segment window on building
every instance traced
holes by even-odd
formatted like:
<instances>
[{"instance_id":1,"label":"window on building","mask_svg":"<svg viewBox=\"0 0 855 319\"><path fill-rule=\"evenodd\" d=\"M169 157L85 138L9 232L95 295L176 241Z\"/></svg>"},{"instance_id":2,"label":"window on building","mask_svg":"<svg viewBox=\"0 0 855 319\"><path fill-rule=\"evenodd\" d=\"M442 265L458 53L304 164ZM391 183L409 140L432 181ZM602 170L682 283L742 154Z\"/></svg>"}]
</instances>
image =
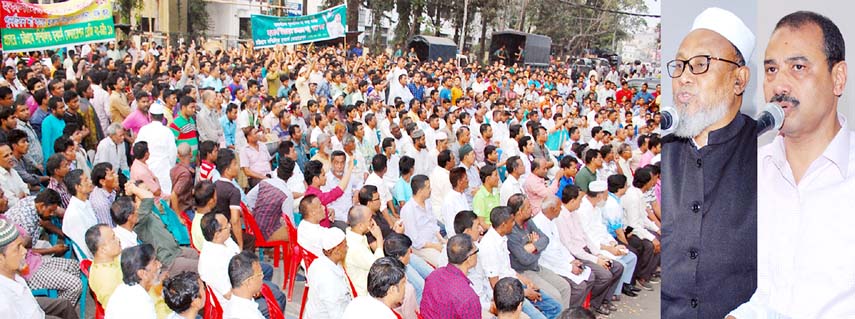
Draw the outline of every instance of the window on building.
<instances>
[{"instance_id":1,"label":"window on building","mask_svg":"<svg viewBox=\"0 0 855 319\"><path fill-rule=\"evenodd\" d=\"M242 17L240 18L239 19L239 38L242 39L251 39L252 37L251 26L251 21L249 17Z\"/></svg>"},{"instance_id":2,"label":"window on building","mask_svg":"<svg viewBox=\"0 0 855 319\"><path fill-rule=\"evenodd\" d=\"M155 26L156 26L155 22L155 18L143 17L141 18L140 29L141 31L146 32L158 31Z\"/></svg>"}]
</instances>

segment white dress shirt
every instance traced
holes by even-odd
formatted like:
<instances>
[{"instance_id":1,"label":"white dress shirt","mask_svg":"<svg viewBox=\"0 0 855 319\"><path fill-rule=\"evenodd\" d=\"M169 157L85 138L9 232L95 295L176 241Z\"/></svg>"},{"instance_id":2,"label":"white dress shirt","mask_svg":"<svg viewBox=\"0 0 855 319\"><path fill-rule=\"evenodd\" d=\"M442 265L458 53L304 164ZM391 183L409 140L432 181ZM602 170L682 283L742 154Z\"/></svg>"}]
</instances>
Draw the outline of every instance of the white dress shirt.
<instances>
[{"instance_id":1,"label":"white dress shirt","mask_svg":"<svg viewBox=\"0 0 855 319\"><path fill-rule=\"evenodd\" d=\"M6 314L3 316L9 318L34 319L41 319L45 317L45 313L41 308L32 294L30 288L24 279L16 273L13 280L4 276L0 276L0 313Z\"/></svg>"},{"instance_id":2,"label":"white dress shirt","mask_svg":"<svg viewBox=\"0 0 855 319\"><path fill-rule=\"evenodd\" d=\"M421 206L414 197L413 199L405 203L400 212L401 219L404 225L405 234L412 240L412 249L419 250L424 248L425 244L432 243L438 243L437 235L439 232L439 227L437 224L437 220L434 216L428 199L424 202L425 206Z\"/></svg>"},{"instance_id":3,"label":"white dress shirt","mask_svg":"<svg viewBox=\"0 0 855 319\"><path fill-rule=\"evenodd\" d=\"M820 156L813 161L797 184L786 156L783 137L777 136L773 142L758 149L758 286L750 301L737 308L732 314L739 318L855 318L855 251L851 247L855 239L855 232L850 231L855 219L852 208L855 204L855 146L855 134L847 128L845 117L837 115L842 127Z\"/></svg>"},{"instance_id":4,"label":"white dress shirt","mask_svg":"<svg viewBox=\"0 0 855 319\"><path fill-rule=\"evenodd\" d=\"M175 164L177 159L177 147L175 142L175 138L171 130L155 120L139 129L135 142L146 141L148 145L150 156L146 163L157 178L161 186L161 190L163 194L170 194L171 190L172 184L169 172Z\"/></svg>"},{"instance_id":5,"label":"white dress shirt","mask_svg":"<svg viewBox=\"0 0 855 319\"><path fill-rule=\"evenodd\" d=\"M389 188L384 182L383 178L375 173L371 173L365 181L365 185L371 185L375 186L378 190L379 195L381 203L381 210L385 210L387 206L387 202L392 201L392 196Z\"/></svg>"},{"instance_id":6,"label":"white dress shirt","mask_svg":"<svg viewBox=\"0 0 855 319\"><path fill-rule=\"evenodd\" d=\"M297 241L299 245L318 257L323 256L323 251L321 246L322 240L325 234L324 233L326 229L318 224L314 224L304 220L300 222L297 228Z\"/></svg>"},{"instance_id":7,"label":"white dress shirt","mask_svg":"<svg viewBox=\"0 0 855 319\"><path fill-rule=\"evenodd\" d=\"M105 319L125 319L129 318L140 319L153 319L157 318L154 302L147 291L141 285L137 284L130 286L122 282L114 291L110 298L105 310Z\"/></svg>"},{"instance_id":8,"label":"white dress shirt","mask_svg":"<svg viewBox=\"0 0 855 319\"><path fill-rule=\"evenodd\" d=\"M29 189L26 183L22 179L15 169L6 170L6 169L0 166L0 188L2 188L4 195L8 201L8 207L14 207L17 203L19 199L19 195L22 194L29 195Z\"/></svg>"},{"instance_id":9,"label":"white dress shirt","mask_svg":"<svg viewBox=\"0 0 855 319\"><path fill-rule=\"evenodd\" d=\"M343 314L342 319L360 319L365 318L366 314L370 314L371 318L380 319L396 319L397 317L388 306L381 301L373 297L365 295L353 299L347 306Z\"/></svg>"},{"instance_id":10,"label":"white dress shirt","mask_svg":"<svg viewBox=\"0 0 855 319\"><path fill-rule=\"evenodd\" d=\"M358 192L361 186L361 180L362 176L358 176L352 173L348 186L342 189L343 195L339 197L335 200L326 205L328 209L334 210L335 214L335 220L343 221L347 221L348 211L354 204L353 198L354 192ZM333 174L332 170L327 171L327 183L320 189L325 192L330 191L336 187L338 187L341 180Z\"/></svg>"},{"instance_id":11,"label":"white dress shirt","mask_svg":"<svg viewBox=\"0 0 855 319\"><path fill-rule=\"evenodd\" d=\"M265 319L265 318L258 308L258 304L253 300L248 299L236 296L233 295L225 305L223 311L224 309L223 319Z\"/></svg>"},{"instance_id":12,"label":"white dress shirt","mask_svg":"<svg viewBox=\"0 0 855 319\"><path fill-rule=\"evenodd\" d=\"M121 226L117 226L113 228L114 233L119 240L120 241L121 249L125 249L131 247L137 246L139 244L137 235L134 231L130 231Z\"/></svg>"},{"instance_id":13,"label":"white dress shirt","mask_svg":"<svg viewBox=\"0 0 855 319\"><path fill-rule=\"evenodd\" d=\"M435 166L429 176L431 187L431 193L430 200L433 212L436 218L443 218L442 210L445 200L453 190L449 177L450 172L444 168L439 166ZM454 221L445 220L446 227Z\"/></svg>"},{"instance_id":14,"label":"white dress shirt","mask_svg":"<svg viewBox=\"0 0 855 319\"><path fill-rule=\"evenodd\" d=\"M228 273L228 266L232 257L238 254L240 250L236 243L230 238L223 244L217 244L209 241L205 241L202 246L199 256L198 271L199 276L206 284L210 286L221 305L226 304L228 300L223 297L231 291L232 287Z\"/></svg>"},{"instance_id":15,"label":"white dress shirt","mask_svg":"<svg viewBox=\"0 0 855 319\"><path fill-rule=\"evenodd\" d=\"M450 238L456 234L454 227L454 220L457 214L461 211L468 210L472 210L472 209L465 195L452 189L448 194L442 204L442 214L448 238Z\"/></svg>"},{"instance_id":16,"label":"white dress shirt","mask_svg":"<svg viewBox=\"0 0 855 319\"><path fill-rule=\"evenodd\" d=\"M485 273L483 266L484 261L479 251L477 256L478 260L476 266L470 269L466 276L471 281L471 286L477 295L479 296L479 300L481 305L482 311L488 311L491 309L493 300L493 290L488 278ZM474 245L480 249L480 243L475 241Z\"/></svg>"},{"instance_id":17,"label":"white dress shirt","mask_svg":"<svg viewBox=\"0 0 855 319\"><path fill-rule=\"evenodd\" d=\"M509 198L513 195L518 193L525 194L525 193L522 187L521 181L516 178L512 175L508 174L505 180L502 184L500 188L500 205L506 205Z\"/></svg>"},{"instance_id":18,"label":"white dress shirt","mask_svg":"<svg viewBox=\"0 0 855 319\"><path fill-rule=\"evenodd\" d=\"M549 239L549 243L544 251L542 251L537 263L541 266L565 278L578 277L577 275L572 274L572 267L570 263L576 259L562 243L560 237L558 229L554 222L546 217L545 214L539 214L531 218L535 224Z\"/></svg>"},{"instance_id":19,"label":"white dress shirt","mask_svg":"<svg viewBox=\"0 0 855 319\"><path fill-rule=\"evenodd\" d=\"M641 190L631 185L622 198L620 203L624 210L624 214L623 218L624 226L634 227L632 233L639 237L640 239L653 241L655 237L648 229L648 223L655 225L647 218L646 203L643 198L643 194Z\"/></svg>"},{"instance_id":20,"label":"white dress shirt","mask_svg":"<svg viewBox=\"0 0 855 319\"><path fill-rule=\"evenodd\" d=\"M507 237L499 235L495 228L491 227L482 238L479 245L478 264L483 265L484 274L487 278L496 277L500 278L507 277L512 277L516 278L516 272L511 268L510 259L510 255L507 244Z\"/></svg>"},{"instance_id":21,"label":"white dress shirt","mask_svg":"<svg viewBox=\"0 0 855 319\"><path fill-rule=\"evenodd\" d=\"M115 144L113 140L109 137L106 137L99 142L95 156L94 164L92 165L105 162L111 164L114 171L119 172L122 170L128 170L129 168L127 161L126 150L126 145L124 141L119 145Z\"/></svg>"},{"instance_id":22,"label":"white dress shirt","mask_svg":"<svg viewBox=\"0 0 855 319\"><path fill-rule=\"evenodd\" d=\"M609 234L603 221L601 209L593 206L590 202L587 197L583 198L579 208L575 213L578 214L588 242L588 247L591 251L591 253L596 255L601 253L600 247L604 244L606 245L615 242L614 238Z\"/></svg>"},{"instance_id":23,"label":"white dress shirt","mask_svg":"<svg viewBox=\"0 0 855 319\"><path fill-rule=\"evenodd\" d=\"M85 243L85 232L92 226L98 223L95 215L94 210L88 200L85 203L75 196L72 196L70 200L63 219L62 232L68 237L81 249L86 256L77 256L83 259L89 259L92 255Z\"/></svg>"},{"instance_id":24,"label":"white dress shirt","mask_svg":"<svg viewBox=\"0 0 855 319\"><path fill-rule=\"evenodd\" d=\"M323 319L338 319L342 318L346 307L353 298L349 284L343 268L339 265L335 264L327 257L322 254L310 265L307 274L307 282L310 286L304 312L304 318Z\"/></svg>"},{"instance_id":25,"label":"white dress shirt","mask_svg":"<svg viewBox=\"0 0 855 319\"><path fill-rule=\"evenodd\" d=\"M384 257L384 253L382 249L378 249L372 252L365 235L361 235L353 232L349 226L346 231L346 239L348 247L346 258L346 266L350 277L358 296L368 296L367 283L367 278L371 265L378 259Z\"/></svg>"},{"instance_id":26,"label":"white dress shirt","mask_svg":"<svg viewBox=\"0 0 855 319\"><path fill-rule=\"evenodd\" d=\"M93 83L91 86L94 92L94 97L90 101L95 111L95 113L102 129L106 130L110 124L110 115L108 110L109 97L109 93L100 86Z\"/></svg>"}]
</instances>

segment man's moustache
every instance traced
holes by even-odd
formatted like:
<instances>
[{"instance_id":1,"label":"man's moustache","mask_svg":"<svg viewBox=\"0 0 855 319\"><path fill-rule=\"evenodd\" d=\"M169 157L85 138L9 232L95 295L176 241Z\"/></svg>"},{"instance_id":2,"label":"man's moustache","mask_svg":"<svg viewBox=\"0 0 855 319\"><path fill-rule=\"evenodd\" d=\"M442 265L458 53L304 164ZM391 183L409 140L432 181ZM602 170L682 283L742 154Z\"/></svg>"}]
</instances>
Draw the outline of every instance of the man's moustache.
<instances>
[{"instance_id":1,"label":"man's moustache","mask_svg":"<svg viewBox=\"0 0 855 319\"><path fill-rule=\"evenodd\" d=\"M800 103L801 102L797 99L791 96L784 94L776 94L768 101L774 103L789 102L792 106L793 107L798 107Z\"/></svg>"}]
</instances>

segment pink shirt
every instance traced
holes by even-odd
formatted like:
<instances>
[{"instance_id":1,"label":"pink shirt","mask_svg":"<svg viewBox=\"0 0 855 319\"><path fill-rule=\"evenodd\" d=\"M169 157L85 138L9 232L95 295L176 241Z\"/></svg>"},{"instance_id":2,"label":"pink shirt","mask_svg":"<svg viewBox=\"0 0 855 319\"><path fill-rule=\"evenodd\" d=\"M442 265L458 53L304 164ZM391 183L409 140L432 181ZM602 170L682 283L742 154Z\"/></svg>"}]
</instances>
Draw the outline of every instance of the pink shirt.
<instances>
[{"instance_id":1,"label":"pink shirt","mask_svg":"<svg viewBox=\"0 0 855 319\"><path fill-rule=\"evenodd\" d=\"M266 146L258 142L258 147L256 148L248 145L241 149L239 154L240 160L240 168L248 168L257 173L265 175L270 173L272 171L270 163L271 158Z\"/></svg>"},{"instance_id":2,"label":"pink shirt","mask_svg":"<svg viewBox=\"0 0 855 319\"><path fill-rule=\"evenodd\" d=\"M157 191L161 189L158 179L155 175L149 168L146 164L139 160L135 160L132 165L130 171L132 181L139 180L143 182L152 193L156 193Z\"/></svg>"},{"instance_id":3,"label":"pink shirt","mask_svg":"<svg viewBox=\"0 0 855 319\"><path fill-rule=\"evenodd\" d=\"M548 196L555 197L560 183L560 179L555 179L552 184L547 186L547 181L540 177L534 174L530 174L525 180L523 187L526 195L529 199L532 213L532 217L538 214L542 211L541 204L544 198Z\"/></svg>"},{"instance_id":4,"label":"pink shirt","mask_svg":"<svg viewBox=\"0 0 855 319\"><path fill-rule=\"evenodd\" d=\"M122 126L126 129L132 131L135 136L139 132L140 128L151 122L150 118L145 114L144 114L138 109L133 112L123 121Z\"/></svg>"},{"instance_id":5,"label":"pink shirt","mask_svg":"<svg viewBox=\"0 0 855 319\"><path fill-rule=\"evenodd\" d=\"M650 164L652 160L655 156L652 152L648 150L648 151L643 154L639 162L639 168L643 167Z\"/></svg>"}]
</instances>

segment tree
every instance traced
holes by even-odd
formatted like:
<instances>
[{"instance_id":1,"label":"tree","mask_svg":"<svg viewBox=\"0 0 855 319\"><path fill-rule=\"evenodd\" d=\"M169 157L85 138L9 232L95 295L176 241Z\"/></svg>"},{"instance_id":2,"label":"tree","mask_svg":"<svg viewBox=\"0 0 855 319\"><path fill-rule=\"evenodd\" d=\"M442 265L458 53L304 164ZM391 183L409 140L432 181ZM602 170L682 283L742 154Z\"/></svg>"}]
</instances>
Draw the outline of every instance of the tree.
<instances>
[{"instance_id":1,"label":"tree","mask_svg":"<svg viewBox=\"0 0 855 319\"><path fill-rule=\"evenodd\" d=\"M131 24L132 20L131 19L131 14L134 9L142 9L143 5L143 0L117 0L118 8L117 13L120 19L120 22L127 24Z\"/></svg>"},{"instance_id":2,"label":"tree","mask_svg":"<svg viewBox=\"0 0 855 319\"><path fill-rule=\"evenodd\" d=\"M206 34L211 25L209 15L206 9L206 4L204 0L188 0L187 17L188 22L187 29L188 33L190 33L192 37Z\"/></svg>"}]
</instances>

